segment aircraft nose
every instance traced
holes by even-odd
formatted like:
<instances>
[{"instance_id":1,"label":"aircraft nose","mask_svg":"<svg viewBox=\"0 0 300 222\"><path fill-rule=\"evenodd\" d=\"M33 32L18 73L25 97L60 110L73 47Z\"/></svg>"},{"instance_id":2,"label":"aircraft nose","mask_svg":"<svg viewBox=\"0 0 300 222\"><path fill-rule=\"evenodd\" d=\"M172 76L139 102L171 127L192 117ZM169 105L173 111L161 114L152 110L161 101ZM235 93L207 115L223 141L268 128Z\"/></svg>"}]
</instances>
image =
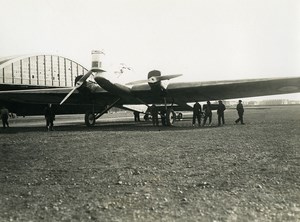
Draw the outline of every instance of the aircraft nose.
<instances>
[{"instance_id":1,"label":"aircraft nose","mask_svg":"<svg viewBox=\"0 0 300 222\"><path fill-rule=\"evenodd\" d=\"M148 83L152 83L152 84L157 82L157 78L153 76L154 77L152 77L148 79Z\"/></svg>"}]
</instances>

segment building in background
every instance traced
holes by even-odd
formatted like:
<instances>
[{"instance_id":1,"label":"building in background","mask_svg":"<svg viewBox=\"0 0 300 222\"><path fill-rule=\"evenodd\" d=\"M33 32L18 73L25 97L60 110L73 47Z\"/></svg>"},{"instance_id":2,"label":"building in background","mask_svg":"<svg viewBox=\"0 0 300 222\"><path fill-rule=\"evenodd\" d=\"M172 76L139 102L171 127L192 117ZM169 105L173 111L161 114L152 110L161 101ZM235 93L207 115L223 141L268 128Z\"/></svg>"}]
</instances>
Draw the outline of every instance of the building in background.
<instances>
[{"instance_id":1,"label":"building in background","mask_svg":"<svg viewBox=\"0 0 300 222\"><path fill-rule=\"evenodd\" d=\"M55 55L27 55L23 56L15 56L0 58L0 90L19 89L23 86L27 88L34 88L57 87L70 87L74 86L75 80L77 76L85 74L88 70L84 67L78 63L74 61L64 57Z\"/></svg>"}]
</instances>

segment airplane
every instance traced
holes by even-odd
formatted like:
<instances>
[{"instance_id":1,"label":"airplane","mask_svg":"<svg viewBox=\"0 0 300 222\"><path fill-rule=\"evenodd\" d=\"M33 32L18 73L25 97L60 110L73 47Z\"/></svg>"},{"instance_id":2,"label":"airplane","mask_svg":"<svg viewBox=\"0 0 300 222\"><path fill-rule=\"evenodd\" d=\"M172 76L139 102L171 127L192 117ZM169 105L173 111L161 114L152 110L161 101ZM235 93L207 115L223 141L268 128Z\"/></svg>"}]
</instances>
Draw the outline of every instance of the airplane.
<instances>
[{"instance_id":1,"label":"airplane","mask_svg":"<svg viewBox=\"0 0 300 222\"><path fill-rule=\"evenodd\" d=\"M123 84L115 82L110 79L110 73L102 69L102 62L101 58L104 54L100 51L93 51L92 56L92 68L84 74L76 77L74 87L60 87L48 88L8 90L0 91L0 104L5 104L10 111L20 115L43 115L44 107L50 103L56 106L55 114L85 113L85 125L90 126L95 125L96 120L106 113L113 107L132 110L129 106L136 105L144 105L148 107L153 104L164 104L163 109L160 113L165 113L166 120L164 125L169 126L174 125L176 118L175 110L191 110L191 108L187 103L198 101L198 102L250 97L294 93L300 92L300 77L275 78L236 80L213 81L197 82L174 82L166 81L181 76L181 74L165 75L163 76L159 70L153 70L149 72L147 80L140 80Z\"/></svg>"}]
</instances>

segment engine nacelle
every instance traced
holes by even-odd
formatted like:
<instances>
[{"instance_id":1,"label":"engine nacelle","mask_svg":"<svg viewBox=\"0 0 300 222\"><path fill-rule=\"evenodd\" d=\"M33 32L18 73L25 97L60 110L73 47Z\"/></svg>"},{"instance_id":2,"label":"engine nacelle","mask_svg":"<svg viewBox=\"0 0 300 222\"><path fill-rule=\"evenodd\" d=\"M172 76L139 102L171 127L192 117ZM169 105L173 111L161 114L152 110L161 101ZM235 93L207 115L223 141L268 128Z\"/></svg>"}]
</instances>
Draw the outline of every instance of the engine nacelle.
<instances>
[{"instance_id":1,"label":"engine nacelle","mask_svg":"<svg viewBox=\"0 0 300 222\"><path fill-rule=\"evenodd\" d=\"M154 78L160 76L161 76L161 72L158 70L153 70L149 72L148 75L148 80L152 79L150 78Z\"/></svg>"},{"instance_id":2,"label":"engine nacelle","mask_svg":"<svg viewBox=\"0 0 300 222\"><path fill-rule=\"evenodd\" d=\"M82 83L77 89L79 92L84 93L89 93L97 91L100 87L96 82L90 81L86 81ZM75 78L75 86L77 85L79 81L82 77L84 75L80 75L76 77Z\"/></svg>"},{"instance_id":3,"label":"engine nacelle","mask_svg":"<svg viewBox=\"0 0 300 222\"><path fill-rule=\"evenodd\" d=\"M158 70L153 70L148 73L148 83L151 88L154 92L161 93L165 92L165 88L163 86L160 78L161 76L161 72Z\"/></svg>"}]
</instances>

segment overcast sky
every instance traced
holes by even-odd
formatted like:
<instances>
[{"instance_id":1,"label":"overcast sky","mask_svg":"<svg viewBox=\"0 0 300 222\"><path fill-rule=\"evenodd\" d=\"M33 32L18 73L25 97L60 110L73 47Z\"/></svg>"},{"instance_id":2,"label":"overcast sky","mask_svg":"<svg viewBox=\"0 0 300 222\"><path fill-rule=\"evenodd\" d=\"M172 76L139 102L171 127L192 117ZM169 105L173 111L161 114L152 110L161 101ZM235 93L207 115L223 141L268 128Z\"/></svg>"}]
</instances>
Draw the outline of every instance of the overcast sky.
<instances>
[{"instance_id":1,"label":"overcast sky","mask_svg":"<svg viewBox=\"0 0 300 222\"><path fill-rule=\"evenodd\" d=\"M78 62L89 68L91 59L91 50L96 49L104 50L106 54L106 65L124 63L133 68L135 79L145 79L149 70L158 69L164 74L173 74L182 73L185 77L179 77L180 81L235 79L271 77L300 76L300 0L121 0L20 0L0 0L1 9L0 18L0 57L12 55L40 53L47 53L65 56Z\"/></svg>"}]
</instances>

